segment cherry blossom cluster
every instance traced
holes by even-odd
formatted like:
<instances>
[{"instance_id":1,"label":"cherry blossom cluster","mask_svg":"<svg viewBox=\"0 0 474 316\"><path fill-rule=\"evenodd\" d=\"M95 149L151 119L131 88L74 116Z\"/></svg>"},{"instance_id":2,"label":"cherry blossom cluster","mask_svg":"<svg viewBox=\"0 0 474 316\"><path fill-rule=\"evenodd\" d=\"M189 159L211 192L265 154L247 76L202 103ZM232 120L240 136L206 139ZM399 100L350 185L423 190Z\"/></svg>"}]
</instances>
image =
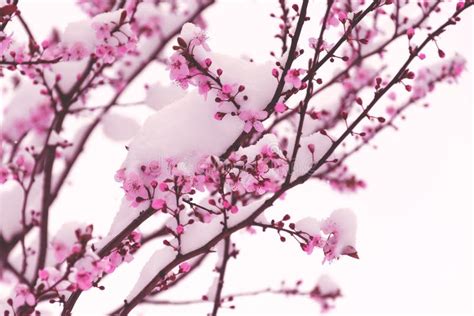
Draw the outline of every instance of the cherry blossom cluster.
<instances>
[{"instance_id":1,"label":"cherry blossom cluster","mask_svg":"<svg viewBox=\"0 0 474 316\"><path fill-rule=\"evenodd\" d=\"M30 47L18 42L15 42L11 36L4 32L0 33L0 60L10 65L11 70L18 66L24 71L34 78L39 78L38 74L36 70L37 65L44 65L48 68L48 64L71 60L72 61L82 60L93 56L104 63L109 64L135 50L137 38L131 29L129 19L126 10L121 10L110 13L104 13L96 16L89 22L79 23L67 29L65 34L66 39L62 41L54 36L44 40L39 44L30 40Z\"/></svg>"},{"instance_id":2,"label":"cherry blossom cluster","mask_svg":"<svg viewBox=\"0 0 474 316\"><path fill-rule=\"evenodd\" d=\"M215 116L216 120L222 120L227 114L236 115L245 123L244 130L247 134L253 130L261 133L264 129L262 121L268 117L268 112L261 110L245 109L241 109L242 105L251 101L246 93L246 86L236 82L225 82L222 76L225 70L213 64L213 55L209 53L210 49L206 42L207 37L204 31L195 25L189 24L185 24L178 39L178 45L173 47L176 52L169 58L170 79L175 81L185 90L189 85L193 85L197 87L200 94L207 98L209 93L219 106ZM280 112L283 112L283 103L279 107Z\"/></svg>"},{"instance_id":3,"label":"cherry blossom cluster","mask_svg":"<svg viewBox=\"0 0 474 316\"><path fill-rule=\"evenodd\" d=\"M119 19L103 20L97 17L92 20L91 27L95 37L93 46L82 41L76 41L65 46L62 45L56 49L61 50L61 55L70 60L82 60L92 54L105 63L108 64L134 50L136 43L136 38L131 31L130 26L127 20L127 11L121 11ZM53 54L58 53L53 50Z\"/></svg>"},{"instance_id":4,"label":"cherry blossom cluster","mask_svg":"<svg viewBox=\"0 0 474 316\"><path fill-rule=\"evenodd\" d=\"M32 174L35 164L34 159L30 152L26 150L17 154L11 163L10 163L5 166L0 166L0 183L5 183L9 179L11 179L22 182L28 179L28 177Z\"/></svg>"},{"instance_id":5,"label":"cherry blossom cluster","mask_svg":"<svg viewBox=\"0 0 474 316\"><path fill-rule=\"evenodd\" d=\"M64 303L69 295L78 290L88 290L93 287L105 288L99 285L99 281L104 275L112 273L121 263L133 261L133 254L140 248L141 234L137 232L133 232L116 248L108 255L102 258L96 255L93 248L92 224L84 227L80 227L75 230L75 240L68 240L62 236L56 236L52 241L52 246L54 257L50 265L38 271L38 282L34 288L29 285L20 283L15 287L14 294L8 301L12 309L13 314L30 314L34 312L37 305L44 297L48 297L50 302Z\"/></svg>"},{"instance_id":6,"label":"cherry blossom cluster","mask_svg":"<svg viewBox=\"0 0 474 316\"><path fill-rule=\"evenodd\" d=\"M185 162L174 159L167 159L161 163L156 160L140 166L139 172L127 171L124 167L116 173L116 180L121 182L127 199L135 207L143 202L152 201L152 208L166 210L166 204L173 205L172 201L177 195L181 196L192 195L199 191L217 192L222 188L228 189L230 194L236 196L255 195L260 196L266 193L277 191L287 171L287 161L278 147L265 144L254 153L246 148L241 153L235 152L223 163L213 156L201 158L194 173L187 172L185 168ZM212 202L214 206L236 213L238 210L236 206L231 204L227 197Z\"/></svg>"},{"instance_id":7,"label":"cherry blossom cluster","mask_svg":"<svg viewBox=\"0 0 474 316\"><path fill-rule=\"evenodd\" d=\"M207 37L204 31L192 24L186 24L181 32L181 37L178 38L178 46L174 46L175 52L169 59L170 79L176 81L184 90L191 84L197 86L200 94L206 96L212 88L219 89L212 86L217 84L213 78L213 74L207 74L212 63L212 60L203 56L196 57L198 52L202 54L211 50L206 42ZM232 88L229 86L221 93L229 94Z\"/></svg>"},{"instance_id":8,"label":"cherry blossom cluster","mask_svg":"<svg viewBox=\"0 0 474 316\"><path fill-rule=\"evenodd\" d=\"M262 222L256 222L252 225L256 227L261 227L264 231L268 229L277 231L282 242L286 241L285 234L289 235L299 243L303 251L310 255L312 254L315 248L319 248L323 250L324 258L323 262L326 261L330 262L341 257L339 256L346 255L358 259L358 255L355 246L355 234L356 222L355 215L350 210L344 209L334 211L328 218L320 221L310 218L302 219L296 222L289 222L291 217L288 213L280 220L272 220L268 223Z\"/></svg>"}]
</instances>

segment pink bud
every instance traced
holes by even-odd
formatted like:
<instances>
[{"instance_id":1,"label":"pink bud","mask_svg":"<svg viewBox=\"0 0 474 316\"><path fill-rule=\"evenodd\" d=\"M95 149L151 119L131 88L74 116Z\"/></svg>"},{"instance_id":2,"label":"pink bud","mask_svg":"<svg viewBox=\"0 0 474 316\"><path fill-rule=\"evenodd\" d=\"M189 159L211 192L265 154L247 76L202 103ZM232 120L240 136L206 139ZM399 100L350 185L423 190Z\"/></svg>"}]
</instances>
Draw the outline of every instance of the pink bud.
<instances>
[{"instance_id":1,"label":"pink bud","mask_svg":"<svg viewBox=\"0 0 474 316\"><path fill-rule=\"evenodd\" d=\"M41 280L43 280L43 281L48 279L49 275L49 274L46 270L42 269L40 271L39 269L38 275Z\"/></svg>"},{"instance_id":2,"label":"pink bud","mask_svg":"<svg viewBox=\"0 0 474 316\"><path fill-rule=\"evenodd\" d=\"M191 267L191 265L187 262L183 262L183 263L179 265L179 267L180 271L186 273L190 271Z\"/></svg>"},{"instance_id":3,"label":"pink bud","mask_svg":"<svg viewBox=\"0 0 474 316\"><path fill-rule=\"evenodd\" d=\"M41 45L43 49L47 49L50 45L50 44L49 40L46 40L42 41Z\"/></svg>"},{"instance_id":4,"label":"pink bud","mask_svg":"<svg viewBox=\"0 0 474 316\"><path fill-rule=\"evenodd\" d=\"M161 192L165 192L168 191L168 185L165 183L163 182L159 184L159 189Z\"/></svg>"},{"instance_id":5,"label":"pink bud","mask_svg":"<svg viewBox=\"0 0 474 316\"><path fill-rule=\"evenodd\" d=\"M71 251L73 253L80 253L82 248L81 245L76 243L76 244L73 245Z\"/></svg>"},{"instance_id":6,"label":"pink bud","mask_svg":"<svg viewBox=\"0 0 474 316\"><path fill-rule=\"evenodd\" d=\"M414 29L410 27L409 29L408 27L407 33L408 39L411 39L414 35L415 31Z\"/></svg>"},{"instance_id":7,"label":"pink bud","mask_svg":"<svg viewBox=\"0 0 474 316\"><path fill-rule=\"evenodd\" d=\"M346 12L342 11L341 10L338 14L338 18L340 22L341 21L342 23L346 23L345 22L347 18L347 16Z\"/></svg>"},{"instance_id":8,"label":"pink bud","mask_svg":"<svg viewBox=\"0 0 474 316\"><path fill-rule=\"evenodd\" d=\"M155 199L154 201L153 199L152 205L151 205L153 209L162 209L166 204L166 202L162 199Z\"/></svg>"},{"instance_id":9,"label":"pink bud","mask_svg":"<svg viewBox=\"0 0 474 316\"><path fill-rule=\"evenodd\" d=\"M277 102L279 103L276 103L275 107L275 111L278 113L282 113L286 111L288 109L286 105L282 102Z\"/></svg>"},{"instance_id":10,"label":"pink bud","mask_svg":"<svg viewBox=\"0 0 474 316\"><path fill-rule=\"evenodd\" d=\"M227 94L231 93L233 89L232 90L232 86L228 84L224 84L222 87L222 92L226 94Z\"/></svg>"},{"instance_id":11,"label":"pink bud","mask_svg":"<svg viewBox=\"0 0 474 316\"><path fill-rule=\"evenodd\" d=\"M221 120L224 118L225 114L226 113L220 112L216 112L214 116L215 119L220 121Z\"/></svg>"}]
</instances>

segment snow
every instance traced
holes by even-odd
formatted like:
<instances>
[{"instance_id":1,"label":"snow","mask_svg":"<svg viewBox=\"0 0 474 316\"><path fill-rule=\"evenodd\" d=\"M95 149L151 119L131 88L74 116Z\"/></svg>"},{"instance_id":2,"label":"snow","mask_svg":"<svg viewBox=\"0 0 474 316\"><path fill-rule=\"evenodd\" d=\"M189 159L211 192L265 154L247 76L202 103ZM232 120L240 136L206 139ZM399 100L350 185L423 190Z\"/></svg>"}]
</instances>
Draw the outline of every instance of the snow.
<instances>
[{"instance_id":1,"label":"snow","mask_svg":"<svg viewBox=\"0 0 474 316\"><path fill-rule=\"evenodd\" d=\"M0 236L7 241L8 241L18 233L22 231L22 208L24 197L23 190L18 182L10 180L0 186L0 206L1 204L0 213ZM31 210L39 211L41 203L42 181L42 177L38 177L32 186L28 199L28 203L25 214L26 223L27 225L31 223Z\"/></svg>"},{"instance_id":2,"label":"snow","mask_svg":"<svg viewBox=\"0 0 474 316\"><path fill-rule=\"evenodd\" d=\"M164 161L169 158L185 160L188 167L196 163L196 159L209 155L221 155L243 131L243 122L236 116L227 115L220 121L214 118L215 113L223 110L223 107L216 103L213 97L209 97L205 100L193 90L185 96L172 103L165 102L167 106L163 108L147 120L142 129L131 143L129 147L129 153L123 167L132 168L152 160ZM269 65L256 65L246 61L217 54L212 55L213 67L221 67L225 70L221 77L223 82L243 84L246 86L245 94L249 97L248 101L242 103L242 109L249 109L256 110L263 109L272 98L272 88L274 84ZM154 97L148 97L154 101Z\"/></svg>"},{"instance_id":3,"label":"snow","mask_svg":"<svg viewBox=\"0 0 474 316\"><path fill-rule=\"evenodd\" d=\"M283 153L281 151L279 146L279 142L277 138L274 134L266 134L254 144L244 148L240 148L237 152L239 156L246 155L249 161L254 160L255 156L261 153L262 149L266 146L270 147L273 151L283 157Z\"/></svg>"},{"instance_id":4,"label":"snow","mask_svg":"<svg viewBox=\"0 0 474 316\"><path fill-rule=\"evenodd\" d=\"M239 204L239 210L237 213L229 215L228 224L229 227L233 227L239 224L244 221L250 216L254 213L254 212L264 201L259 200L248 204L245 206L240 206Z\"/></svg>"},{"instance_id":5,"label":"snow","mask_svg":"<svg viewBox=\"0 0 474 316\"><path fill-rule=\"evenodd\" d=\"M300 147L298 151L293 173L291 179L294 180L299 177L303 175L310 170L313 164L319 161L332 145L332 141L328 137L323 135L319 133L315 133L308 136L301 137L300 142ZM289 143L289 149L288 157L291 157L290 153L293 149L294 139ZM310 144L314 145L315 150L313 155L308 148L309 143ZM327 160L331 160L330 156ZM322 167L320 170L324 168Z\"/></svg>"},{"instance_id":6,"label":"snow","mask_svg":"<svg viewBox=\"0 0 474 316\"><path fill-rule=\"evenodd\" d=\"M84 136L86 131L87 131L88 127L87 125L82 125L75 130L73 135L70 139L70 143L74 145L73 146L69 146L65 148L64 147L63 153L66 160L68 160L72 158L77 148L76 146Z\"/></svg>"},{"instance_id":7,"label":"snow","mask_svg":"<svg viewBox=\"0 0 474 316\"><path fill-rule=\"evenodd\" d=\"M185 232L181 236L181 249L184 254L188 253L199 248L204 245L210 241L222 231L223 227L221 223L222 219L218 216L212 218L212 221L209 223L195 222L194 224L186 226Z\"/></svg>"},{"instance_id":8,"label":"snow","mask_svg":"<svg viewBox=\"0 0 474 316\"><path fill-rule=\"evenodd\" d=\"M56 131L52 131L49 137L48 141L48 145L52 146L57 145L65 145L67 142L67 140L66 140L59 135Z\"/></svg>"},{"instance_id":9,"label":"snow","mask_svg":"<svg viewBox=\"0 0 474 316\"><path fill-rule=\"evenodd\" d=\"M27 254L26 259L26 269L24 275L27 280L33 281L38 259L38 250L39 242L37 234L30 234L25 241L25 245ZM23 253L19 244L15 248L11 253L8 259L10 263L17 271L21 271L23 266Z\"/></svg>"},{"instance_id":10,"label":"snow","mask_svg":"<svg viewBox=\"0 0 474 316\"><path fill-rule=\"evenodd\" d=\"M206 295L209 301L214 301L217 293L217 290L219 282L219 276L216 276L213 280L213 281Z\"/></svg>"},{"instance_id":11,"label":"snow","mask_svg":"<svg viewBox=\"0 0 474 316\"><path fill-rule=\"evenodd\" d=\"M57 76L60 76L60 79L57 84L60 90L64 93L68 93L77 81L79 77L84 71L88 62L89 61L86 59L75 61L61 61L57 63L51 65L51 69L45 72L46 81L49 87L53 87L55 85Z\"/></svg>"},{"instance_id":12,"label":"snow","mask_svg":"<svg viewBox=\"0 0 474 316\"><path fill-rule=\"evenodd\" d=\"M24 195L20 186L17 182L13 181L8 181L0 187L0 205L2 206L0 209L0 218L3 218L0 222L0 234L4 239L9 240L17 233L22 230L21 221L21 211ZM28 222L31 220L28 218Z\"/></svg>"},{"instance_id":13,"label":"snow","mask_svg":"<svg viewBox=\"0 0 474 316\"><path fill-rule=\"evenodd\" d=\"M104 246L126 227L127 227L129 223L139 216L139 214L143 211L149 206L144 203L134 207L130 206L130 202L124 198L123 198L121 203L120 208L115 217L112 223L108 233L103 239L99 241L96 245L98 249L102 248Z\"/></svg>"},{"instance_id":14,"label":"snow","mask_svg":"<svg viewBox=\"0 0 474 316\"><path fill-rule=\"evenodd\" d=\"M146 105L156 110L159 110L167 106L180 99L186 95L186 91L175 85L171 85L165 86L158 82L148 88L145 101Z\"/></svg>"},{"instance_id":15,"label":"snow","mask_svg":"<svg viewBox=\"0 0 474 316\"><path fill-rule=\"evenodd\" d=\"M96 33L92 25L96 23L119 22L121 14L123 10L117 10L117 11L99 14L91 19L70 23L67 26L63 34L62 39L63 43L69 46L79 42L83 43L89 51L95 51L95 45L100 43L96 36ZM129 29L126 24L119 29L122 31L128 33Z\"/></svg>"},{"instance_id":16,"label":"snow","mask_svg":"<svg viewBox=\"0 0 474 316\"><path fill-rule=\"evenodd\" d=\"M139 26L143 26L149 24L149 20L156 17L159 22L160 33L154 33L149 37L142 37L137 44L137 51L140 55L129 58L125 58L122 63L124 67L120 67L120 73L126 78L130 76L135 70L141 67L145 61L149 60L153 53L161 44L163 39L176 32L182 24L197 8L197 1L190 1L187 5L185 12L171 13L168 3L160 3L158 6L152 3L142 2L138 4L136 15L135 14L136 20Z\"/></svg>"},{"instance_id":17,"label":"snow","mask_svg":"<svg viewBox=\"0 0 474 316\"><path fill-rule=\"evenodd\" d=\"M82 20L84 21L73 22L68 24L63 34L62 38L62 42L68 46L72 45L77 42L82 42L89 51L93 51L95 48L95 32L91 25L93 21L89 20Z\"/></svg>"},{"instance_id":18,"label":"snow","mask_svg":"<svg viewBox=\"0 0 474 316\"><path fill-rule=\"evenodd\" d=\"M311 235L312 236L316 236L320 233L320 229L321 223L320 221L314 218L310 217L305 217L295 223L295 230L305 232Z\"/></svg>"},{"instance_id":19,"label":"snow","mask_svg":"<svg viewBox=\"0 0 474 316\"><path fill-rule=\"evenodd\" d=\"M236 84L245 86L245 90L237 96L236 101L241 107L241 111L250 110L255 111L264 109L272 99L277 83L276 79L271 74L273 67L271 62L260 64L246 60L241 58L237 58L214 52L206 53L212 61L210 69L215 74L218 68L222 69L224 73L220 76L222 84ZM242 100L244 95L249 96L247 101ZM229 107L234 110L233 106Z\"/></svg>"},{"instance_id":20,"label":"snow","mask_svg":"<svg viewBox=\"0 0 474 316\"><path fill-rule=\"evenodd\" d=\"M322 274L319 278L317 282L317 286L319 289L320 293L322 296L330 294L335 293L339 291L339 287L332 279L329 275L325 274Z\"/></svg>"},{"instance_id":21,"label":"snow","mask_svg":"<svg viewBox=\"0 0 474 316\"><path fill-rule=\"evenodd\" d=\"M51 241L53 243L57 242L61 242L63 244L70 250L70 249L77 240L77 236L76 236L75 232L78 228L84 231L88 224L72 221L72 222L68 222L63 224L53 237Z\"/></svg>"},{"instance_id":22,"label":"snow","mask_svg":"<svg viewBox=\"0 0 474 316\"><path fill-rule=\"evenodd\" d=\"M18 140L22 135L23 130L16 127L19 125L28 120L32 113L36 111L41 105L48 101L47 97L40 94L42 87L39 85L35 85L29 80L23 80L15 91L11 101L5 106L1 126L1 133L12 140Z\"/></svg>"},{"instance_id":23,"label":"snow","mask_svg":"<svg viewBox=\"0 0 474 316\"><path fill-rule=\"evenodd\" d=\"M335 252L340 254L343 250L345 248L348 246L355 248L356 239L357 221L355 213L349 209L339 209L332 212L330 216L323 222L322 227L324 232L327 233L329 232L325 230L325 226L331 227L335 227L336 231L337 231L338 241Z\"/></svg>"},{"instance_id":24,"label":"snow","mask_svg":"<svg viewBox=\"0 0 474 316\"><path fill-rule=\"evenodd\" d=\"M132 139L138 131L140 127L137 121L130 117L116 113L108 113L105 117L102 122L102 129L105 135L111 139L117 141L126 141Z\"/></svg>"},{"instance_id":25,"label":"snow","mask_svg":"<svg viewBox=\"0 0 474 316\"><path fill-rule=\"evenodd\" d=\"M140 291L144 287L155 277L158 271L160 271L170 262L176 257L176 252L170 247L165 247L158 250L151 256L149 260L144 266L136 283L134 287L127 297L127 301L129 301L135 297Z\"/></svg>"},{"instance_id":26,"label":"snow","mask_svg":"<svg viewBox=\"0 0 474 316\"><path fill-rule=\"evenodd\" d=\"M218 106L213 100L204 101L196 92L190 92L184 97L149 117L142 128L130 144L128 154L123 166L129 169L136 169L142 164L154 160L163 162L170 158L177 159L184 162L187 166L192 168L202 156L213 155L219 155L225 151L241 133L243 129L243 122L236 117L226 116L220 121L213 118Z\"/></svg>"}]
</instances>

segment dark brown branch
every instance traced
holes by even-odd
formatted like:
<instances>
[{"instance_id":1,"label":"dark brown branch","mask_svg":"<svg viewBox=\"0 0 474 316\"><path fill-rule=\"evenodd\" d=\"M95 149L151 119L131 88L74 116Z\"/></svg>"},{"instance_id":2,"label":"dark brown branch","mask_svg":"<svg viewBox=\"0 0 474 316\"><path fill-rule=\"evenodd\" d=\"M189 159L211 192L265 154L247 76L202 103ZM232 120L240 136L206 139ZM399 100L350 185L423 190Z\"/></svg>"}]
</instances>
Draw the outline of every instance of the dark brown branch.
<instances>
[{"instance_id":1,"label":"dark brown branch","mask_svg":"<svg viewBox=\"0 0 474 316\"><path fill-rule=\"evenodd\" d=\"M18 62L14 61L0 60L0 66L3 65L17 66L22 65L33 65L50 64L54 64L59 62L63 58L59 57L57 58L48 60L46 59L39 59L27 61Z\"/></svg>"},{"instance_id":2,"label":"dark brown branch","mask_svg":"<svg viewBox=\"0 0 474 316\"><path fill-rule=\"evenodd\" d=\"M216 316L220 307L222 302L221 298L222 292L224 285L225 276L228 262L230 258L230 237L227 237L224 241L224 246L222 264L221 266L217 267L217 269L219 273L219 277L216 291L214 300L213 307L211 314L212 316Z\"/></svg>"},{"instance_id":3,"label":"dark brown branch","mask_svg":"<svg viewBox=\"0 0 474 316\"><path fill-rule=\"evenodd\" d=\"M396 84L399 83L402 78L403 73L407 70L410 64L418 55L427 44L444 31L447 26L456 24L455 19L462 12L473 5L474 3L470 2L465 4L463 8L455 12L455 14L433 32L428 35L421 45L412 50L408 58L403 65L389 83L383 88L375 92L374 98L366 108L337 140L333 144L325 154L321 158L318 162L314 164L308 172L294 181L295 184L299 184L303 183L313 175L315 171L319 169L326 161L343 141L346 137L350 135L354 129L368 114L373 107L390 88Z\"/></svg>"},{"instance_id":4,"label":"dark brown branch","mask_svg":"<svg viewBox=\"0 0 474 316\"><path fill-rule=\"evenodd\" d=\"M313 88L313 83L312 81L316 73L316 69L311 73L309 73L308 81L309 81L304 101L299 105L300 113L300 118L295 140L289 165L289 170L286 178L284 183L288 183L291 179L296 161L297 155L300 145L300 140L302 135L302 131L306 115L306 112L310 101ZM314 60L315 65L319 59L319 55L321 51L319 48L323 40L325 31L327 26L327 22L333 2L332 0L328 0L327 8L324 17L323 22L317 42Z\"/></svg>"},{"instance_id":5,"label":"dark brown branch","mask_svg":"<svg viewBox=\"0 0 474 316\"><path fill-rule=\"evenodd\" d=\"M306 17L307 12L307 8L309 0L303 0L301 8L300 15L296 27L288 53L288 57L284 68L281 75L276 89L271 100L264 110L271 114L275 105L278 101L280 97L284 87L285 83L284 79L288 71L289 71L294 60L294 56L296 52L297 46ZM242 133L226 151L221 155L221 159L225 159L234 151L240 147L242 140L246 137L246 133Z\"/></svg>"},{"instance_id":6,"label":"dark brown branch","mask_svg":"<svg viewBox=\"0 0 474 316\"><path fill-rule=\"evenodd\" d=\"M310 292L300 292L298 288L285 288L274 290L276 289L266 288L264 289L240 293L230 294L222 297L222 301L233 301L234 298L241 297L248 297L255 296L263 294L270 294L290 296L306 296L310 295ZM188 305L205 303L209 303L208 301L201 299L187 300L177 301L167 300L145 299L142 303L157 305Z\"/></svg>"},{"instance_id":7,"label":"dark brown branch","mask_svg":"<svg viewBox=\"0 0 474 316\"><path fill-rule=\"evenodd\" d=\"M397 39L402 36L406 34L406 30L399 32L392 37L376 48L364 54L359 56L348 65L340 72L336 75L329 81L314 91L313 96L314 96L328 88L341 79L348 75L350 70L356 66L360 65L363 61L374 55L382 53L386 47L392 43ZM426 12L417 22L412 25L413 29L419 27L430 15L441 1L437 0Z\"/></svg>"}]
</instances>

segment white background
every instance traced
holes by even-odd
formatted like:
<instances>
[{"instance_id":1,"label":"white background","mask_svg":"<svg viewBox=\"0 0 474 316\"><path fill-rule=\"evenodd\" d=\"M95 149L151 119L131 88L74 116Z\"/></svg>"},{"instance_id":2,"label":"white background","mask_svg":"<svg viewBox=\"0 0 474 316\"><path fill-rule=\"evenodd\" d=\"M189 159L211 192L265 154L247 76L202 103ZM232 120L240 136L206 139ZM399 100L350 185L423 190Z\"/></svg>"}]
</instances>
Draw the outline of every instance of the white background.
<instances>
[{"instance_id":1,"label":"white background","mask_svg":"<svg viewBox=\"0 0 474 316\"><path fill-rule=\"evenodd\" d=\"M292 191L285 201L267 212L269 218L279 218L287 212L294 218L310 215L322 218L335 208L349 207L357 213L359 222L357 247L361 260L345 258L330 265L321 265L321 255L306 256L295 243L280 244L277 234L269 233L253 236L239 232L236 238L241 254L238 261L230 262L225 294L277 285L283 279L292 282L301 278L310 289L322 272L329 273L341 286L344 297L338 301L334 314L398 314L470 314L472 310L472 104L472 66L468 64L468 70L456 85L440 86L430 99L432 107L411 109L399 132L387 131L377 138L378 151L367 148L350 160L350 167L368 183L368 188L357 194L338 194L322 183L307 184ZM96 231L104 235L118 207L122 192L113 177L125 155L124 145L108 141L99 131L91 140L85 154L78 164L62 197L54 206L51 225L54 231L62 222L72 219L95 223ZM253 1L222 0L204 14L209 24L210 45L214 50L236 56L244 54L265 61L270 49L278 49L278 44L272 37L276 30L276 23L267 17L277 1ZM104 293L94 290L87 292L77 304L77 315L103 314L118 305L132 287L141 266L154 247L145 248L143 255L130 264L121 268L105 282L107 288ZM44 37L53 24L63 28L68 22L83 18L82 14L74 8L73 1L44 1L22 0L19 5L38 38ZM307 299L263 296L237 300L237 310L222 309L221 315L315 315L318 311L317 304ZM462 24L446 32L439 43L449 56L456 51L472 60L472 13L466 15ZM190 277L179 291L171 290L168 296L179 299L197 298L206 293L214 275L210 273L214 263L213 259L206 262L202 271ZM202 315L210 311L210 305L203 304L198 306L156 308L156 315ZM143 88L138 87L127 96L130 101L140 100ZM142 82L155 83L156 77L167 78L164 74L148 73ZM313 0L314 10L324 7ZM431 56L426 63L438 60Z\"/></svg>"}]
</instances>

